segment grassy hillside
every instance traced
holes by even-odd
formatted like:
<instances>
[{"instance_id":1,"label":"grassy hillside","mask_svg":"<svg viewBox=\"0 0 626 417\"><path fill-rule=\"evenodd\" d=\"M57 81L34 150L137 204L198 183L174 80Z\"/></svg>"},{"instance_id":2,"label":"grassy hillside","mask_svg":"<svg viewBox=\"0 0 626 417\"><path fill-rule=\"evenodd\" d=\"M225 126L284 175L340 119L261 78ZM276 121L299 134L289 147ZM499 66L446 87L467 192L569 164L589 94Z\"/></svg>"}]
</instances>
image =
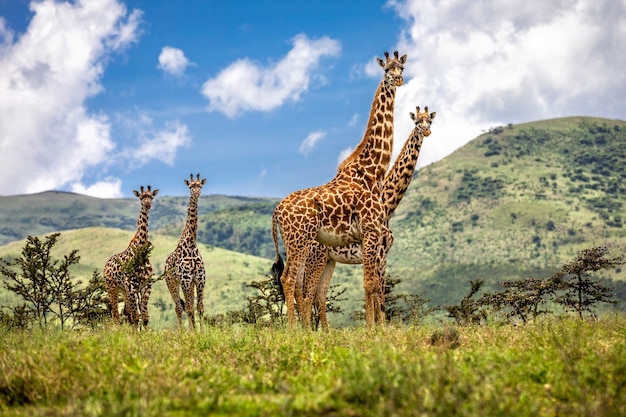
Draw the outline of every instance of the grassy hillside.
<instances>
[{"instance_id":1,"label":"grassy hillside","mask_svg":"<svg viewBox=\"0 0 626 417\"><path fill-rule=\"evenodd\" d=\"M200 249L206 267L207 283L205 290L205 313L211 315L241 309L247 305L247 296L253 294L253 290L246 288L246 283L263 280L271 264L270 260L201 244ZM74 277L87 281L94 270L101 272L110 256L125 249L134 233L120 229L102 228L86 228L62 232L57 244L52 253L54 258L59 259L77 248L81 257L80 262L72 272ZM161 280L154 284L149 307L152 327L159 328L176 325L176 316L173 310L172 300L165 283ZM156 274L161 275L168 254L176 247L179 239L153 233L149 236L154 247L151 259ZM19 256L25 241L19 241L0 247L0 258L7 259ZM9 303L9 294L1 286L0 291L0 306ZM164 305L165 310L161 307L156 305Z\"/></svg>"},{"instance_id":2,"label":"grassy hillside","mask_svg":"<svg viewBox=\"0 0 626 417\"><path fill-rule=\"evenodd\" d=\"M422 281L426 291L456 293L459 282L480 277L492 281L531 276L548 276L564 263L572 260L579 249L607 244L615 256L626 253L626 230L622 223L626 215L626 133L626 122L578 117L545 121L498 128L482 135L443 160L419 171L391 224L396 238L389 263L391 273L410 282ZM612 277L623 278L621 270ZM435 132L429 140L437 140Z\"/></svg>"}]
</instances>

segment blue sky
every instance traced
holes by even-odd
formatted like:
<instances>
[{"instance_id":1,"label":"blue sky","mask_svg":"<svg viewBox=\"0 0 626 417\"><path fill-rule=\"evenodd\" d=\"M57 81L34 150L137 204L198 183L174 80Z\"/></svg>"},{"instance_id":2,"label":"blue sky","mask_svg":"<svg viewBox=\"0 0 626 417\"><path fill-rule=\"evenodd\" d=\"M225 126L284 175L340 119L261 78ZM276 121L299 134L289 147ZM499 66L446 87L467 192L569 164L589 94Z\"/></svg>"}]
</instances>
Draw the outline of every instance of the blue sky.
<instances>
[{"instance_id":1,"label":"blue sky","mask_svg":"<svg viewBox=\"0 0 626 417\"><path fill-rule=\"evenodd\" d=\"M207 178L204 194L283 197L296 190L325 183L334 176L338 163L362 138L374 92L382 76L374 58L394 49L407 56L404 85L397 90L395 122L395 148L398 152L411 130L409 112L423 105L438 113L431 136L425 140L419 166L439 160L492 126L567 116L582 115L626 119L626 0L468 1L455 0L333 1L89 0L65 2L53 1L0 0L0 195L24 194L56 189L103 197L129 197L138 186L150 184L164 195L188 195L183 180L192 172Z\"/></svg>"}]
</instances>

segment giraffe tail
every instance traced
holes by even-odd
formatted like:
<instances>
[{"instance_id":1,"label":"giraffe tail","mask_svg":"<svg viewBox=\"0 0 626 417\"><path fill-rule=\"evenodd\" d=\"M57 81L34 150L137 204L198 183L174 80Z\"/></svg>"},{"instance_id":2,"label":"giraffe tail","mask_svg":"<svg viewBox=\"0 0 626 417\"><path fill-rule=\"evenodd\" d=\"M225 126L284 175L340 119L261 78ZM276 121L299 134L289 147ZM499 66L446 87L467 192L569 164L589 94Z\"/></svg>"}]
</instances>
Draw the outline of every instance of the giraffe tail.
<instances>
[{"instance_id":1,"label":"giraffe tail","mask_svg":"<svg viewBox=\"0 0 626 417\"><path fill-rule=\"evenodd\" d=\"M275 247L276 253L276 259L275 263L271 266L271 276L274 280L274 284L279 290L281 296L284 300L284 291L282 286L281 277L285 266L282 258L280 255L278 242L277 227L277 213L275 208L272 219L272 236Z\"/></svg>"}]
</instances>

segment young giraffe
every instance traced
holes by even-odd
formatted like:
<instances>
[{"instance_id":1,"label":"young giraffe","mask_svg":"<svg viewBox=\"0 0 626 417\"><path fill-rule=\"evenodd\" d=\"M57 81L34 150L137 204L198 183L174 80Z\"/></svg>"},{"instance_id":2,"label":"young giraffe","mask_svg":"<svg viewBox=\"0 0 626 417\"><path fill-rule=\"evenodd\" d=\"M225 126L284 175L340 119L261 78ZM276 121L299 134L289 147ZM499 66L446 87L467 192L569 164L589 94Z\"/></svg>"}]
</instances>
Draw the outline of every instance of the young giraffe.
<instances>
[{"instance_id":1,"label":"young giraffe","mask_svg":"<svg viewBox=\"0 0 626 417\"><path fill-rule=\"evenodd\" d=\"M364 138L348 158L342 162L334 179L324 185L295 192L286 197L276 208L273 215L272 232L276 250L276 261L272 268L273 275L280 280L285 297L289 327L295 326L294 296L297 302L303 327L310 328L311 309L304 308L302 286L305 264L311 243L316 240L328 246L342 246L356 242L362 242L367 325L371 326L376 322L382 323L381 298L381 280L384 275L385 262L384 241L391 238L391 233L386 224L384 206L381 199L381 185L390 163L393 146L393 119L396 87L403 84L402 72L407 55L399 57L397 50L392 58L385 52L386 62L377 57L378 64L384 69L384 76L377 89L372 105ZM280 230L286 251L287 263L285 268L278 249L277 226Z\"/></svg>"},{"instance_id":2,"label":"young giraffe","mask_svg":"<svg viewBox=\"0 0 626 417\"><path fill-rule=\"evenodd\" d=\"M305 308L312 308L311 302L314 302L317 308L322 329L327 330L328 326L326 314L326 298L332 275L337 262L345 264L362 264L362 249L360 243L355 243L345 246L328 247L314 241L310 249L304 277ZM383 184L382 197L388 222L403 198L412 180L424 138L430 135L432 122L437 112L430 113L427 106L422 113L418 106L415 114L409 114L415 125L394 164L386 176ZM392 239L386 241L385 254L391 249Z\"/></svg>"},{"instance_id":3,"label":"young giraffe","mask_svg":"<svg viewBox=\"0 0 626 417\"><path fill-rule=\"evenodd\" d=\"M201 179L199 173L194 181L192 173L189 180L184 180L185 184L189 187L190 193L187 220L176 249L167 257L165 267L164 278L175 304L179 327L182 327L182 312L184 307L188 317L190 328L195 330L194 303L194 287L197 297L197 303L198 319L202 325L204 309L203 302L203 293L206 279L204 264L196 242L197 236L198 210L198 200L207 178ZM183 303L179 291L181 287L185 298Z\"/></svg>"},{"instance_id":4,"label":"young giraffe","mask_svg":"<svg viewBox=\"0 0 626 417\"><path fill-rule=\"evenodd\" d=\"M147 257L139 262L144 265L136 265L132 276L122 269L137 256L137 250L144 250L148 242L148 218L153 198L157 195L159 189L152 190L149 184L145 190L142 185L139 191L134 190L135 196L139 198L141 203L141 208L137 223L137 230L126 249L122 252L112 256L105 265L103 273L106 288L109 297L112 316L115 323L119 322L118 295L121 289L124 300L124 311L132 325L137 325L139 321L138 304L142 319L144 328L148 326L148 302L151 290L152 267Z\"/></svg>"}]
</instances>

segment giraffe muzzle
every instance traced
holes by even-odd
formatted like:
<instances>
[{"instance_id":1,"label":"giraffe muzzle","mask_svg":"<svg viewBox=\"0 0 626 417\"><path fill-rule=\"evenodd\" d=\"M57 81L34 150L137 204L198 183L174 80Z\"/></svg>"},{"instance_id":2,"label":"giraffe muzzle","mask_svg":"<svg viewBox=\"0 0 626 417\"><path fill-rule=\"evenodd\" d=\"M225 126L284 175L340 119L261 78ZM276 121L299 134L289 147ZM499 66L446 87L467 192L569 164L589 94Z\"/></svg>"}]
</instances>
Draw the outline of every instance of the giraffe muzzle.
<instances>
[{"instance_id":1,"label":"giraffe muzzle","mask_svg":"<svg viewBox=\"0 0 626 417\"><path fill-rule=\"evenodd\" d=\"M396 88L397 87L402 86L404 82L403 79L403 77L399 76L401 77L396 77L394 81L395 81Z\"/></svg>"}]
</instances>

